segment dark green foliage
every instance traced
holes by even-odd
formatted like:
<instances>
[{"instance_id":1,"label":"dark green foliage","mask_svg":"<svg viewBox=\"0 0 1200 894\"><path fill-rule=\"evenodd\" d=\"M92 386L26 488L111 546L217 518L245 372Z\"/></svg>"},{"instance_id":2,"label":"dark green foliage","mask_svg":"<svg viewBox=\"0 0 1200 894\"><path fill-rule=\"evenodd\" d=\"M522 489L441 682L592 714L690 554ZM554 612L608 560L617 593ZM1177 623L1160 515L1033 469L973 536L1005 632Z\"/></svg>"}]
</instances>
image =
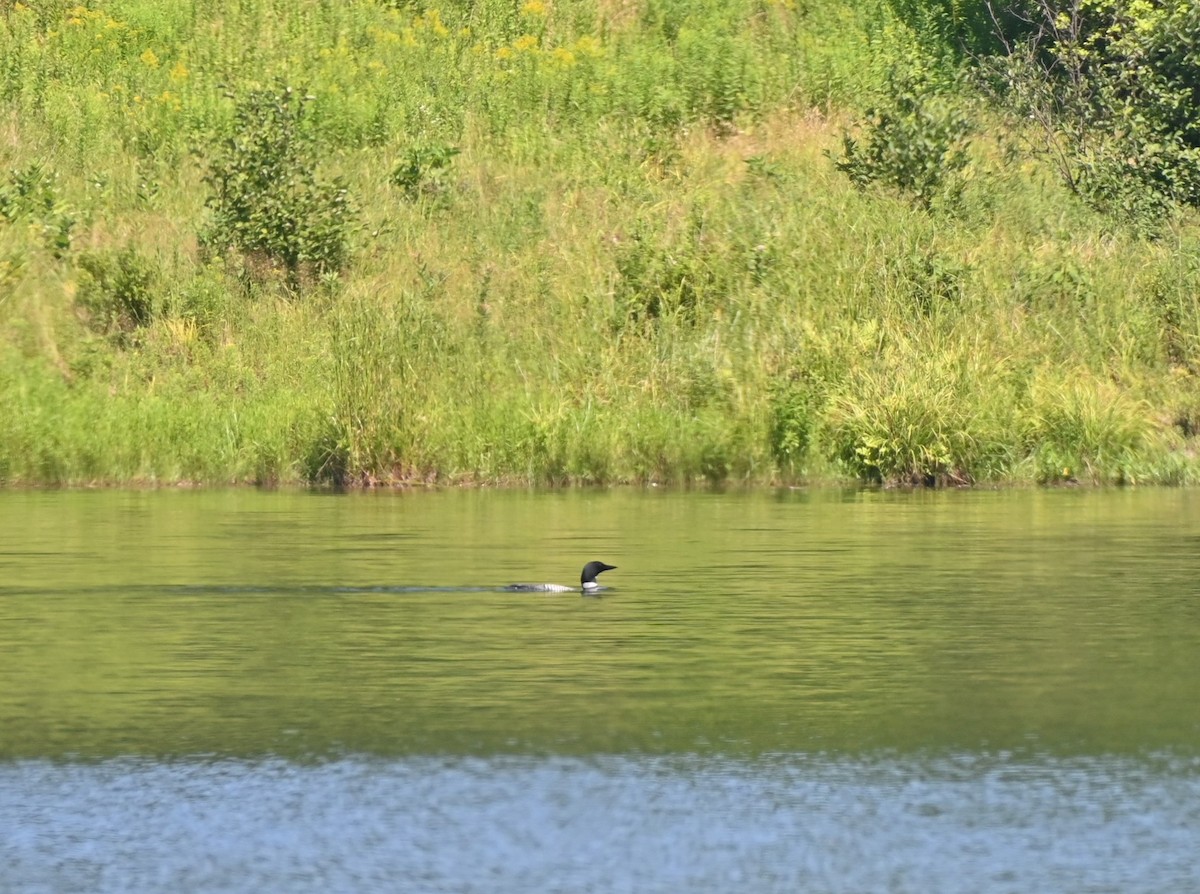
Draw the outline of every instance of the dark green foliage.
<instances>
[{"instance_id":1,"label":"dark green foliage","mask_svg":"<svg viewBox=\"0 0 1200 894\"><path fill-rule=\"evenodd\" d=\"M996 93L1018 116L1036 122L1036 148L1054 162L1064 182L1088 203L1138 233L1158 233L1175 204L1200 206L1200 122L1194 113L1200 100L1200 6L1188 0L1093 0L1084 4L1030 0L1028 23L1036 28L1022 39L1011 41L992 69Z\"/></svg>"},{"instance_id":2,"label":"dark green foliage","mask_svg":"<svg viewBox=\"0 0 1200 894\"><path fill-rule=\"evenodd\" d=\"M77 259L81 274L77 302L87 313L90 326L96 331L113 336L123 345L128 344L130 335L139 328L149 325L155 317L160 275L158 266L131 247L114 252L87 252Z\"/></svg>"},{"instance_id":3,"label":"dark green foliage","mask_svg":"<svg viewBox=\"0 0 1200 894\"><path fill-rule=\"evenodd\" d=\"M929 85L903 75L892 77L888 100L868 111L862 134L857 139L848 134L843 136L843 156L836 160L836 166L861 188L877 183L896 188L914 197L923 207L930 208L938 198L954 200L962 186L961 175L968 163L967 146L971 126L968 118L949 101L931 90Z\"/></svg>"},{"instance_id":4,"label":"dark green foliage","mask_svg":"<svg viewBox=\"0 0 1200 894\"><path fill-rule=\"evenodd\" d=\"M299 285L307 275L323 276L341 271L349 262L351 234L355 226L355 210L343 179L322 180L318 176L318 145L305 116L309 98L287 85L270 90L251 90L237 101L233 134L218 149L205 180L213 190L208 202L213 220L205 241L221 250L233 247L246 254L283 266L291 286Z\"/></svg>"},{"instance_id":5,"label":"dark green foliage","mask_svg":"<svg viewBox=\"0 0 1200 894\"><path fill-rule=\"evenodd\" d=\"M726 268L704 242L701 222L694 220L688 232L677 238L664 237L660 234L636 232L616 256L619 280L617 292L629 320L635 323L652 322L667 318L695 323L728 287Z\"/></svg>"},{"instance_id":6,"label":"dark green foliage","mask_svg":"<svg viewBox=\"0 0 1200 894\"><path fill-rule=\"evenodd\" d=\"M705 29L698 31L686 31L681 37L678 48L682 91L691 114L724 130L731 128L737 114L749 105L750 74L748 61L733 38L714 30Z\"/></svg>"},{"instance_id":7,"label":"dark green foliage","mask_svg":"<svg viewBox=\"0 0 1200 894\"><path fill-rule=\"evenodd\" d=\"M815 418L817 414L817 401L810 386L799 375L777 381L771 389L770 409L771 413L770 444L772 454L781 469L795 472L806 456L809 450Z\"/></svg>"},{"instance_id":8,"label":"dark green foliage","mask_svg":"<svg viewBox=\"0 0 1200 894\"><path fill-rule=\"evenodd\" d=\"M59 258L71 247L71 232L76 222L76 216L65 208L58 195L56 172L36 162L22 169L10 171L6 181L0 181L0 222L13 224L21 220L33 221L40 226L42 242Z\"/></svg>"},{"instance_id":9,"label":"dark green foliage","mask_svg":"<svg viewBox=\"0 0 1200 894\"><path fill-rule=\"evenodd\" d=\"M460 150L453 146L440 145L436 146L409 147L402 161L392 171L391 182L402 189L409 201L416 201L424 196L433 197L443 196L447 189L447 179L451 163Z\"/></svg>"},{"instance_id":10,"label":"dark green foliage","mask_svg":"<svg viewBox=\"0 0 1200 894\"><path fill-rule=\"evenodd\" d=\"M887 4L901 21L905 23L931 52L948 51L967 57L1000 52L1005 38L1011 39L1028 29L1028 11L1022 2L989 3L984 0L887 0Z\"/></svg>"},{"instance_id":11,"label":"dark green foliage","mask_svg":"<svg viewBox=\"0 0 1200 894\"><path fill-rule=\"evenodd\" d=\"M338 420L329 419L309 444L302 461L302 474L305 481L315 485L331 485L338 488L346 486L350 480L350 466L349 448L346 435L341 429Z\"/></svg>"},{"instance_id":12,"label":"dark green foliage","mask_svg":"<svg viewBox=\"0 0 1200 894\"><path fill-rule=\"evenodd\" d=\"M889 269L885 271L883 281L896 290L900 298L923 316L934 316L956 310L960 304L969 270L957 260L947 257L931 247L917 247L907 254L898 254L889 260Z\"/></svg>"}]
</instances>

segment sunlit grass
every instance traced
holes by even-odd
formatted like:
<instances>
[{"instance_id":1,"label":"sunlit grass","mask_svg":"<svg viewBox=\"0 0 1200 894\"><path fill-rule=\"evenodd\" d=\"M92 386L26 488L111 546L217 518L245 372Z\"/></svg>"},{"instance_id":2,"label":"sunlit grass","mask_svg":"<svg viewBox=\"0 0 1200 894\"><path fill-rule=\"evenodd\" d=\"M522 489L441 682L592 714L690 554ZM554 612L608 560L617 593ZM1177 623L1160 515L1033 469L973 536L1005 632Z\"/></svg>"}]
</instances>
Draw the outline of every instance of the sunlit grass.
<instances>
[{"instance_id":1,"label":"sunlit grass","mask_svg":"<svg viewBox=\"0 0 1200 894\"><path fill-rule=\"evenodd\" d=\"M1200 427L1200 249L1193 220L1182 220L1162 242L1139 242L1077 205L1033 163L1011 157L1000 123L981 123L957 205L923 210L898 191L856 188L832 164L857 99L879 90L890 32L871 31L887 14L838 4L498 4L403 7L371 2L282 4L256 0L171 5L115 0L89 6L15 4L0 24L0 398L11 411L0 425L0 480L25 483L297 481L610 482L783 482L853 478L904 483L994 481L1184 481L1195 477L1194 439ZM344 271L290 279L269 259L210 251L207 171L234 133L236 98L286 82L310 97L313 170L345 179L357 204Z\"/></svg>"}]
</instances>

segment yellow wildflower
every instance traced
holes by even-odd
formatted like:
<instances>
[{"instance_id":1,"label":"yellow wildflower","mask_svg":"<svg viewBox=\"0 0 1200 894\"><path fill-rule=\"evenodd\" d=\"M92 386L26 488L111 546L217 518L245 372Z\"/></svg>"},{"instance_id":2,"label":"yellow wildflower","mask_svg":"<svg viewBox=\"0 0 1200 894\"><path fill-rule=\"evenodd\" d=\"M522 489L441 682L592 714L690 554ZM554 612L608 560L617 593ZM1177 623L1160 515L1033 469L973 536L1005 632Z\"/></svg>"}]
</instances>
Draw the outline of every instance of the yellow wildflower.
<instances>
[{"instance_id":1,"label":"yellow wildflower","mask_svg":"<svg viewBox=\"0 0 1200 894\"><path fill-rule=\"evenodd\" d=\"M513 51L508 47L500 47L495 54L496 58L502 60L506 60L512 57Z\"/></svg>"},{"instance_id":2,"label":"yellow wildflower","mask_svg":"<svg viewBox=\"0 0 1200 894\"><path fill-rule=\"evenodd\" d=\"M574 50L577 54L587 57L597 57L603 54L603 49L599 39L589 35L585 35L580 37L575 41Z\"/></svg>"},{"instance_id":3,"label":"yellow wildflower","mask_svg":"<svg viewBox=\"0 0 1200 894\"><path fill-rule=\"evenodd\" d=\"M440 17L440 11L435 8L428 11L422 16L416 20L415 27L419 30L423 30L427 29L431 31L438 37L445 37L449 35L449 30L442 21Z\"/></svg>"},{"instance_id":4,"label":"yellow wildflower","mask_svg":"<svg viewBox=\"0 0 1200 894\"><path fill-rule=\"evenodd\" d=\"M521 52L526 52L531 51L537 47L538 43L538 38L533 35L523 35L516 40L513 44L514 49Z\"/></svg>"},{"instance_id":5,"label":"yellow wildflower","mask_svg":"<svg viewBox=\"0 0 1200 894\"><path fill-rule=\"evenodd\" d=\"M390 30L372 26L369 30L370 35L378 42L385 43L395 43L400 41L400 35L395 32Z\"/></svg>"},{"instance_id":6,"label":"yellow wildflower","mask_svg":"<svg viewBox=\"0 0 1200 894\"><path fill-rule=\"evenodd\" d=\"M160 63L158 58L152 49L147 49L139 57L142 62L150 68L158 68Z\"/></svg>"},{"instance_id":7,"label":"yellow wildflower","mask_svg":"<svg viewBox=\"0 0 1200 894\"><path fill-rule=\"evenodd\" d=\"M538 17L545 17L547 13L547 9L543 0L527 0L521 8L521 12L527 15Z\"/></svg>"},{"instance_id":8,"label":"yellow wildflower","mask_svg":"<svg viewBox=\"0 0 1200 894\"><path fill-rule=\"evenodd\" d=\"M571 51L561 47L558 47L552 52L551 57L555 62L566 67L573 66L576 62L575 56Z\"/></svg>"},{"instance_id":9,"label":"yellow wildflower","mask_svg":"<svg viewBox=\"0 0 1200 894\"><path fill-rule=\"evenodd\" d=\"M180 60L175 63L170 72L170 80L178 82L183 81L188 79L190 72L184 63Z\"/></svg>"}]
</instances>

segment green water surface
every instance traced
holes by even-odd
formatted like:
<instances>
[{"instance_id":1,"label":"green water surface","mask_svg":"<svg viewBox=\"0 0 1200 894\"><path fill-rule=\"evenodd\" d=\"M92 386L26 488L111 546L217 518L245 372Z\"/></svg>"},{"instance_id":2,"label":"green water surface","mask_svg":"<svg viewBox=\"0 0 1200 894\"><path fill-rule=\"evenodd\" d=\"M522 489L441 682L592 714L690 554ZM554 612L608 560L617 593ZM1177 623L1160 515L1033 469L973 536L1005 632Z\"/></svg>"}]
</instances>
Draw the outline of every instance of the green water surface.
<instances>
[{"instance_id":1,"label":"green water surface","mask_svg":"<svg viewBox=\"0 0 1200 894\"><path fill-rule=\"evenodd\" d=\"M1031 752L1071 755L1200 752L1200 495L1186 490L1115 491L682 493L632 490L555 492L461 491L338 495L242 491L0 492L0 758L373 755L898 753ZM575 582L586 559L614 563L603 598L501 592L508 581Z\"/></svg>"}]
</instances>

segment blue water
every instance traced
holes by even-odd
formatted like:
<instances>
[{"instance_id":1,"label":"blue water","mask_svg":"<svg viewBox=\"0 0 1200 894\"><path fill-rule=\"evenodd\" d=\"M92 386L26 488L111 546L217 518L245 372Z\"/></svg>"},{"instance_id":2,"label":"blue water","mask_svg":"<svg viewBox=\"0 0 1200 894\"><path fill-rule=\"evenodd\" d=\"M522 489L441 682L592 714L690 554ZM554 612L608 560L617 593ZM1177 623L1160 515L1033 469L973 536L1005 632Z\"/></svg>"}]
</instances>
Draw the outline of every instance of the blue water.
<instances>
[{"instance_id":1,"label":"blue water","mask_svg":"<svg viewBox=\"0 0 1200 894\"><path fill-rule=\"evenodd\" d=\"M781 756L751 763L698 758L387 759L351 758L310 765L278 760L109 761L96 764L23 763L0 768L0 855L4 890L28 892L337 891L514 892L830 892L1108 892L1124 894L1200 891L1200 762L1169 760L1020 760L971 756L924 761L883 757L848 762L821 756Z\"/></svg>"}]
</instances>

